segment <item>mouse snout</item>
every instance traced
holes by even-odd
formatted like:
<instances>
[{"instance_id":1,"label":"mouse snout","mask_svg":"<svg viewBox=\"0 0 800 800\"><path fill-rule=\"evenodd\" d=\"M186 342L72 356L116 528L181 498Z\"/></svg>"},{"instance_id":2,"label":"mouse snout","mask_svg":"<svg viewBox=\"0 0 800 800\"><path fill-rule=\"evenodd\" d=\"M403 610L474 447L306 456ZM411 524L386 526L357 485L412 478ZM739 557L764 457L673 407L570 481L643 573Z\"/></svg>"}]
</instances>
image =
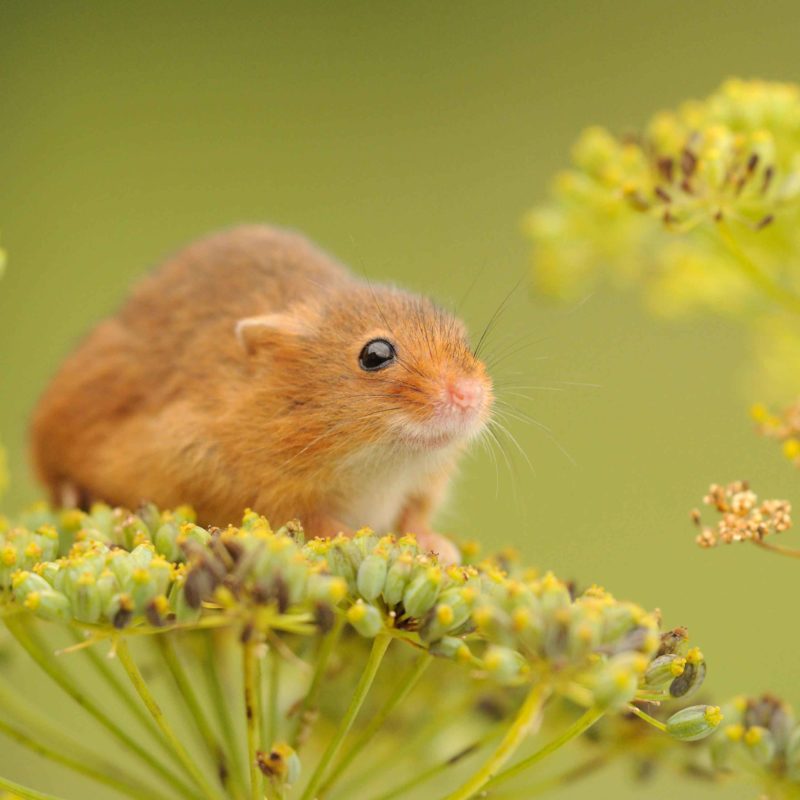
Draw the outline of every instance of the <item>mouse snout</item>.
<instances>
[{"instance_id":1,"label":"mouse snout","mask_svg":"<svg viewBox=\"0 0 800 800\"><path fill-rule=\"evenodd\" d=\"M445 388L445 400L449 407L464 414L469 414L477 412L483 406L485 393L484 388L480 381L474 378L461 377L447 381Z\"/></svg>"}]
</instances>

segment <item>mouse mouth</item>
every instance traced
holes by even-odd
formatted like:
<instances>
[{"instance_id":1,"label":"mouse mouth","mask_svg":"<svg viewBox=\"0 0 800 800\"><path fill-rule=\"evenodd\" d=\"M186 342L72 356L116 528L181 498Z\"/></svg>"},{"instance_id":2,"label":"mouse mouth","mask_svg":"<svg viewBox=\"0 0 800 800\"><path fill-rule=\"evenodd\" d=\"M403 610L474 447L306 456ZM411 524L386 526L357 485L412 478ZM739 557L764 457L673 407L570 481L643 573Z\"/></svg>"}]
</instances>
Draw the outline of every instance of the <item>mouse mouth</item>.
<instances>
[{"instance_id":1,"label":"mouse mouth","mask_svg":"<svg viewBox=\"0 0 800 800\"><path fill-rule=\"evenodd\" d=\"M464 443L478 436L485 429L489 415L489 403L481 403L480 406L466 410L454 410L448 405L437 405L429 416L424 419L401 418L396 421L395 430L401 439L416 449L442 449L456 443Z\"/></svg>"}]
</instances>

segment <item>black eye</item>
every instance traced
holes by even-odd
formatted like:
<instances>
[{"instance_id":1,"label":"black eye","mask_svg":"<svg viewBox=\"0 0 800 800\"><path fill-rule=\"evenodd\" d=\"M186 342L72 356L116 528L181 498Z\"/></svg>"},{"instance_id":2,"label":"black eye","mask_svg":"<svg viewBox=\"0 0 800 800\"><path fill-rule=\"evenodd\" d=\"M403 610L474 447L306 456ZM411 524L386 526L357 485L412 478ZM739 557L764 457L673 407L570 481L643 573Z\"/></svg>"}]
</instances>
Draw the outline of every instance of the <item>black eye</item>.
<instances>
[{"instance_id":1,"label":"black eye","mask_svg":"<svg viewBox=\"0 0 800 800\"><path fill-rule=\"evenodd\" d=\"M389 341L382 339L376 339L367 343L363 348L359 357L359 364L362 369L366 371L376 371L384 368L393 363L396 357L396 352L394 347Z\"/></svg>"}]
</instances>

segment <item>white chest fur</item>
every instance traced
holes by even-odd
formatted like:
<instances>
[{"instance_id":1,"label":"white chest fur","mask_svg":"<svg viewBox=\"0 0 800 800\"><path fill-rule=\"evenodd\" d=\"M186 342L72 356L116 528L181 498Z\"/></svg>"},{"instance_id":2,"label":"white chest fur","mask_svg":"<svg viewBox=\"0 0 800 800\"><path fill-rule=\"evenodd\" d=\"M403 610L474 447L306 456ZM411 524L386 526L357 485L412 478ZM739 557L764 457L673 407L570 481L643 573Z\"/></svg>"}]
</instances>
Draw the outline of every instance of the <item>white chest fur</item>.
<instances>
[{"instance_id":1,"label":"white chest fur","mask_svg":"<svg viewBox=\"0 0 800 800\"><path fill-rule=\"evenodd\" d=\"M384 446L372 446L351 457L343 467L343 484L341 490L341 521L353 529L367 526L379 533L407 533L393 530L410 497L428 494L432 482L452 461L455 456L454 448L449 447L427 453L411 453L389 449Z\"/></svg>"}]
</instances>

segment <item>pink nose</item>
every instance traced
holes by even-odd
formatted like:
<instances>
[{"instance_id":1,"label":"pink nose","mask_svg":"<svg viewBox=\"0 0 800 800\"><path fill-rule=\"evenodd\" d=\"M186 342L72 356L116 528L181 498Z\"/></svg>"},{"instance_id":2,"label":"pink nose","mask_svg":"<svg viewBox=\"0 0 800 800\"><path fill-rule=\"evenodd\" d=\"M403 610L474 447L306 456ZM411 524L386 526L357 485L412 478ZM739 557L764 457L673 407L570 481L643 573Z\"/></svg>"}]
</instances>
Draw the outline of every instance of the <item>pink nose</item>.
<instances>
[{"instance_id":1,"label":"pink nose","mask_svg":"<svg viewBox=\"0 0 800 800\"><path fill-rule=\"evenodd\" d=\"M447 393L450 404L454 407L464 412L473 411L479 408L483 400L483 388L480 382L474 379L468 378L459 378L448 383L447 388Z\"/></svg>"}]
</instances>

